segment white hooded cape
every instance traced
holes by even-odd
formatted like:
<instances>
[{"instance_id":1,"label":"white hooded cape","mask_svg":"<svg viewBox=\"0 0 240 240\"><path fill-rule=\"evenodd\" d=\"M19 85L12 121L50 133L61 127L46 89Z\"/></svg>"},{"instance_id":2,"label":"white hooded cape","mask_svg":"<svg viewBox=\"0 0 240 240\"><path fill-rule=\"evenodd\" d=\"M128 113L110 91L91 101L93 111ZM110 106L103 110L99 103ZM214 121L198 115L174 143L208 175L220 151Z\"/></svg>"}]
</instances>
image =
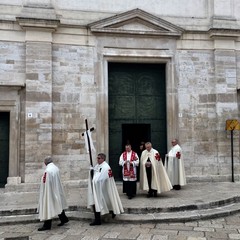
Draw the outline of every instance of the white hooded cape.
<instances>
[{"instance_id":1,"label":"white hooded cape","mask_svg":"<svg viewBox=\"0 0 240 240\"><path fill-rule=\"evenodd\" d=\"M58 215L62 212L62 210L67 208L67 205L65 196L63 188L61 183L59 170L57 166L53 163L49 163L46 167L44 174L41 180L40 191L38 210L39 216L40 221L48 220Z\"/></svg>"},{"instance_id":2,"label":"white hooded cape","mask_svg":"<svg viewBox=\"0 0 240 240\"><path fill-rule=\"evenodd\" d=\"M102 164L97 164L94 168L94 173L93 180L91 180L91 177L89 173L88 190L88 208L91 208L91 206L95 205L95 208L96 212L100 212L101 216L102 215L106 214L112 211L116 214L119 214L124 212L120 198L117 189L113 176L111 174L111 169L107 162L104 161Z\"/></svg>"},{"instance_id":3,"label":"white hooded cape","mask_svg":"<svg viewBox=\"0 0 240 240\"><path fill-rule=\"evenodd\" d=\"M161 160L159 162L155 157L157 153L158 155L158 151L152 148L149 152L146 150L143 151L141 157L140 161L141 165L140 166L140 189L145 190L149 190L146 171L145 168L145 164L149 158L151 162L152 166L152 177L151 188L155 190L159 193L169 191L173 188Z\"/></svg>"},{"instance_id":4,"label":"white hooded cape","mask_svg":"<svg viewBox=\"0 0 240 240\"><path fill-rule=\"evenodd\" d=\"M165 167L167 171L169 178L173 186L174 185L180 185L182 186L186 185L186 178L185 174L184 163L182 157L182 150L181 148L178 144L172 147L172 148L167 155L165 159ZM178 153L179 151L181 155L180 159L176 158L177 151Z\"/></svg>"}]
</instances>

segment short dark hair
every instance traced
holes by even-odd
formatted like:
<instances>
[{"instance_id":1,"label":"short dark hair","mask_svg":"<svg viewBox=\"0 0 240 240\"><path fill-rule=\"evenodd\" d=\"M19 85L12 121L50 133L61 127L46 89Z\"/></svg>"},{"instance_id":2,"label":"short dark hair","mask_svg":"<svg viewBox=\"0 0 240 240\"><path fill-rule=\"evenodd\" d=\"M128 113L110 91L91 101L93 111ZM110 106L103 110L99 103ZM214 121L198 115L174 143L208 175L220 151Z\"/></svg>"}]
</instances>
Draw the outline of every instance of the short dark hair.
<instances>
[{"instance_id":1,"label":"short dark hair","mask_svg":"<svg viewBox=\"0 0 240 240\"><path fill-rule=\"evenodd\" d=\"M103 153L99 153L98 156L99 157L105 160L106 160L106 155Z\"/></svg>"}]
</instances>

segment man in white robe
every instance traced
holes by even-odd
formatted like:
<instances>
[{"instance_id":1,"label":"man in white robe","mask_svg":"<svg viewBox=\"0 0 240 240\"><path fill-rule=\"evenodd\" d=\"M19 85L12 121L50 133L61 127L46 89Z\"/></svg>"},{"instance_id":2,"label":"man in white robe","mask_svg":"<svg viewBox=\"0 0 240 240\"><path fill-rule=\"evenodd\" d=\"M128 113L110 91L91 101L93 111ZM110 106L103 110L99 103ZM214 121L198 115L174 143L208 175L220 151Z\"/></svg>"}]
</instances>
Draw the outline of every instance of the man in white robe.
<instances>
[{"instance_id":1,"label":"man in white robe","mask_svg":"<svg viewBox=\"0 0 240 240\"><path fill-rule=\"evenodd\" d=\"M140 167L140 189L144 190L148 190L148 194L147 197L153 197L151 196L157 197L157 193L160 193L172 190L172 186L162 162L160 155L157 150L153 149L151 144L152 143L148 142L145 144L146 150L142 151L140 162L141 166Z\"/></svg>"},{"instance_id":2,"label":"man in white robe","mask_svg":"<svg viewBox=\"0 0 240 240\"><path fill-rule=\"evenodd\" d=\"M40 192L38 209L39 217L40 221L45 221L42 227L37 230L39 231L50 230L52 223L52 218L58 215L61 222L58 226L62 226L69 221L64 211L67 207L66 199L60 178L60 173L58 168L52 161L52 159L49 155L44 161L46 168L44 173L41 179Z\"/></svg>"},{"instance_id":3,"label":"man in white robe","mask_svg":"<svg viewBox=\"0 0 240 240\"><path fill-rule=\"evenodd\" d=\"M172 147L168 154L166 155L165 162L165 167L167 171L168 175L172 185L175 190L180 190L182 185L183 186L186 185L186 178L185 174L184 163L182 157L182 150L178 143L178 141L177 139L173 139L172 142Z\"/></svg>"},{"instance_id":4,"label":"man in white robe","mask_svg":"<svg viewBox=\"0 0 240 240\"><path fill-rule=\"evenodd\" d=\"M137 171L137 167L139 164L139 160L138 156L136 152L132 151L130 143L125 146L125 150L121 155L119 161L119 165L122 166L123 186L123 193L127 193L126 194L128 197L128 199L132 199L136 194Z\"/></svg>"},{"instance_id":5,"label":"man in white robe","mask_svg":"<svg viewBox=\"0 0 240 240\"><path fill-rule=\"evenodd\" d=\"M111 213L113 218L117 215L124 212L114 179L111 168L105 160L106 159L106 155L100 152L97 157L97 165L90 171L93 171L93 179L91 179L91 174L89 174L88 191L88 208L93 208L95 217L94 221L90 225L92 226L97 225L101 225L101 216L106 214Z\"/></svg>"}]
</instances>

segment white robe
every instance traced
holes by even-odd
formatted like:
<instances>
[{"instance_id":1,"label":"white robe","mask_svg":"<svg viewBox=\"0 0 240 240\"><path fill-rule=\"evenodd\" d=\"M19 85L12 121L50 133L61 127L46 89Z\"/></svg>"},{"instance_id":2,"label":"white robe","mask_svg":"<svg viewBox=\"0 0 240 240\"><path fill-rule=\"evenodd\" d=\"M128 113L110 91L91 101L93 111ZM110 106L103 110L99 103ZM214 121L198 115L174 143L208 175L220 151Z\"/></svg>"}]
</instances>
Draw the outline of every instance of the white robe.
<instances>
[{"instance_id":1,"label":"white robe","mask_svg":"<svg viewBox=\"0 0 240 240\"><path fill-rule=\"evenodd\" d=\"M41 179L40 192L38 209L39 217L40 221L48 220L60 214L61 214L62 210L67 208L67 205L65 196L63 188L61 183L59 170L57 166L53 163L49 163L46 167L44 174Z\"/></svg>"},{"instance_id":2,"label":"white robe","mask_svg":"<svg viewBox=\"0 0 240 240\"><path fill-rule=\"evenodd\" d=\"M165 159L165 167L167 171L169 178L173 186L174 185L178 185L182 186L186 185L186 178L185 174L184 163L182 157L182 150L181 148L178 144L172 147L172 148L167 155ZM180 159L177 158L176 155L178 151L181 155Z\"/></svg>"},{"instance_id":3,"label":"white robe","mask_svg":"<svg viewBox=\"0 0 240 240\"><path fill-rule=\"evenodd\" d=\"M100 212L101 216L102 215L106 214L112 211L116 214L119 214L124 212L122 205L113 176L111 176L112 171L110 167L107 162L104 161L102 164L97 164L94 168L94 175L92 180L91 181L91 177L89 173L88 190L88 208L91 208L91 206L95 205L95 208L96 212Z\"/></svg>"},{"instance_id":4,"label":"white robe","mask_svg":"<svg viewBox=\"0 0 240 240\"><path fill-rule=\"evenodd\" d=\"M146 171L145 166L146 161L147 163L148 158L150 159L152 168L152 177L151 188L155 190L159 193L169 191L173 188L161 160L160 161L156 160L155 155L158 154L158 151L152 148L149 152L146 150L143 151L141 155L140 164L140 189L145 190L149 190Z\"/></svg>"},{"instance_id":5,"label":"white robe","mask_svg":"<svg viewBox=\"0 0 240 240\"><path fill-rule=\"evenodd\" d=\"M124 153L121 154L119 161L119 165L122 166L122 171L123 181L136 181L137 179L137 167L139 164L139 159L137 153L135 153L135 155L137 159L138 160L135 160L131 161L132 151L128 152L127 152L126 156L127 156L126 162L124 159L123 156ZM133 166L134 174L134 177L128 176L124 176L124 164L126 164L124 163L129 164L128 168L129 166L130 168L130 162Z\"/></svg>"}]
</instances>

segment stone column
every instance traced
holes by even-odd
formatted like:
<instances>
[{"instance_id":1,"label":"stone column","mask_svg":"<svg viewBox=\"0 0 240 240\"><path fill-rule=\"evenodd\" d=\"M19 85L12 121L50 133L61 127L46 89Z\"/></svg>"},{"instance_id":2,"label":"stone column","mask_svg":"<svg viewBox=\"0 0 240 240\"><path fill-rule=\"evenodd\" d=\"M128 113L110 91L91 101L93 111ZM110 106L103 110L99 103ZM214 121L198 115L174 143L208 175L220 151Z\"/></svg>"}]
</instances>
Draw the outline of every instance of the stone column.
<instances>
[{"instance_id":1,"label":"stone column","mask_svg":"<svg viewBox=\"0 0 240 240\"><path fill-rule=\"evenodd\" d=\"M50 8L36 8L32 7L24 7L18 21L21 27L26 30L26 85L25 114L25 181L30 183L39 182L39 177L42 173L42 169L44 157L52 154L52 32L56 29L58 22L55 18L54 10Z\"/></svg>"}]
</instances>

